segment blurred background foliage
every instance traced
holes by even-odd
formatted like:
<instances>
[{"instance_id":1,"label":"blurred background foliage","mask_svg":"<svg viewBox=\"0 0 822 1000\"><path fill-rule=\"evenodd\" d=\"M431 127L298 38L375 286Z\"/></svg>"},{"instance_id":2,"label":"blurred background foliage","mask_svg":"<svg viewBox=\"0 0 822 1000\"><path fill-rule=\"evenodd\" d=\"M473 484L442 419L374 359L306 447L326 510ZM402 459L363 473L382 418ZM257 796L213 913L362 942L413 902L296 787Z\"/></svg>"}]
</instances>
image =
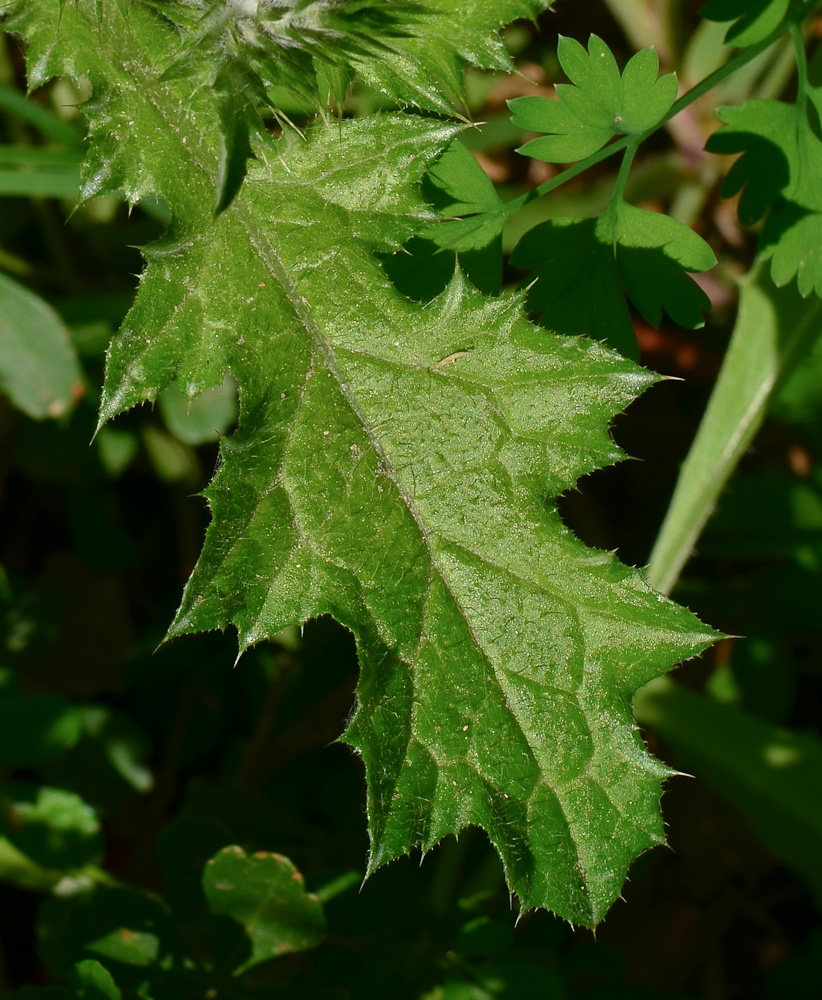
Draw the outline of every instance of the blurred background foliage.
<instances>
[{"instance_id":1,"label":"blurred background foliage","mask_svg":"<svg viewBox=\"0 0 822 1000\"><path fill-rule=\"evenodd\" d=\"M245 655L235 669L233 636L205 635L158 647L198 552L208 516L198 493L214 471L219 436L230 432L238 410L232 381L188 403L172 393L93 434L106 345L129 307L142 264L137 247L160 235L165 206L146 202L131 214L113 198L73 210L84 144L79 90L62 80L26 98L21 54L14 38L0 38L0 731L0 995L20 998L371 997L472 1000L500 997L794 1000L822 996L822 758L818 743L822 685L822 348L819 344L775 393L767 422L744 458L675 594L707 621L733 636L640 706L651 750L694 777L672 780L662 801L673 851L657 850L639 859L619 903L594 937L537 912L517 920L497 859L479 832L444 842L430 857L393 864L360 886L367 847L362 769L337 739L353 703L357 666L350 637L332 621L315 621ZM635 460L590 476L561 501L564 518L585 541L644 565L709 395L735 320L739 279L754 259L755 234L742 229L718 190L730 160L703 153L719 104L792 95L794 57L784 39L673 121L641 149L626 193L633 204L664 210L708 239L720 265L699 279L713 306L704 331L635 323L643 364L675 378L651 390L616 423L615 437ZM557 168L513 153L527 136L513 125L505 101L523 95L547 95L560 76L556 36L602 36L622 63L649 43L686 88L727 60L723 26L699 20L697 0L592 0L561 4L538 25L516 24L506 32L517 75L470 74L467 103L477 126L463 140L505 200L543 183ZM551 217L596 215L606 206L616 178L609 160L516 215L491 250L460 257L475 282L493 294L524 279L507 259L522 233ZM455 257L420 238L385 266L401 290L424 299L444 287ZM349 99L355 114L378 107L377 96L358 90ZM807 26L812 72L818 64L819 17Z\"/></svg>"}]
</instances>

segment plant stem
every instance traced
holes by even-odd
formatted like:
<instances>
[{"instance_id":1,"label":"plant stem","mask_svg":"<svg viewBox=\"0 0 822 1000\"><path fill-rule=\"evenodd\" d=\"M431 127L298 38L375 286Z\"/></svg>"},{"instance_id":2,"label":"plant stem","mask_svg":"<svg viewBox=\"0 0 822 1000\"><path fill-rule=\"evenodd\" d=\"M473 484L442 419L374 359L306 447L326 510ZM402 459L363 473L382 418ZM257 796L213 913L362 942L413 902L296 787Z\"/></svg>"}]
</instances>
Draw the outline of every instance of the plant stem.
<instances>
[{"instance_id":1,"label":"plant stem","mask_svg":"<svg viewBox=\"0 0 822 1000\"><path fill-rule=\"evenodd\" d=\"M640 137L635 137L633 141L627 146L618 174L615 184L612 196L611 204L618 204L624 200L624 195L633 162L641 141Z\"/></svg>"},{"instance_id":2,"label":"plant stem","mask_svg":"<svg viewBox=\"0 0 822 1000\"><path fill-rule=\"evenodd\" d=\"M818 321L822 305L819 299L803 300L793 286L776 289L765 266L759 265L743 285L737 324L718 379L696 437L683 464L675 491L651 555L647 573L650 586L662 593L670 593L732 473L763 422L769 400L778 387L806 355L811 344L818 336Z\"/></svg>"},{"instance_id":3,"label":"plant stem","mask_svg":"<svg viewBox=\"0 0 822 1000\"><path fill-rule=\"evenodd\" d=\"M796 104L804 115L807 111L808 79L808 67L804 39L799 25L793 23L790 28L790 33L793 43L796 61L796 67L798 88Z\"/></svg>"}]
</instances>

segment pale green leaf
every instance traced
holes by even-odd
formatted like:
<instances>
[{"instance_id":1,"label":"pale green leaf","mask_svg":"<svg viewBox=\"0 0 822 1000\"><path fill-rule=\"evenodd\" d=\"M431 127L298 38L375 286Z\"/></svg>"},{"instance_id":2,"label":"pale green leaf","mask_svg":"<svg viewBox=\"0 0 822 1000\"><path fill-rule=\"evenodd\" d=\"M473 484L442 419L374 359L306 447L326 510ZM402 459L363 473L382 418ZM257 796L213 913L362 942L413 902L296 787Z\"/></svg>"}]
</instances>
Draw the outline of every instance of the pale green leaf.
<instances>
[{"instance_id":1,"label":"pale green leaf","mask_svg":"<svg viewBox=\"0 0 822 1000\"><path fill-rule=\"evenodd\" d=\"M237 417L237 401L236 384L228 375L222 384L206 390L190 399L174 385L159 396L159 407L167 428L182 442L194 446L216 440L227 432Z\"/></svg>"},{"instance_id":2,"label":"pale green leaf","mask_svg":"<svg viewBox=\"0 0 822 1000\"><path fill-rule=\"evenodd\" d=\"M659 679L637 694L635 703L638 720L659 734L677 753L678 762L715 788L725 798L743 812L763 842L792 869L808 881L818 900L822 901L822 863L818 849L822 833L822 743L810 734L787 730L769 724L743 712L691 692L668 678Z\"/></svg>"},{"instance_id":3,"label":"pale green leaf","mask_svg":"<svg viewBox=\"0 0 822 1000\"><path fill-rule=\"evenodd\" d=\"M48 303L5 275L0 274L0 388L16 407L35 419L60 416L72 407L84 390L82 373L66 327Z\"/></svg>"},{"instance_id":4,"label":"pale green leaf","mask_svg":"<svg viewBox=\"0 0 822 1000\"><path fill-rule=\"evenodd\" d=\"M0 783L0 834L31 861L45 869L68 870L80 868L98 861L102 853L102 841L99 822L94 810L74 793L23 781Z\"/></svg>"},{"instance_id":5,"label":"pale green leaf","mask_svg":"<svg viewBox=\"0 0 822 1000\"><path fill-rule=\"evenodd\" d=\"M70 980L75 987L78 1000L121 1000L121 993L109 971L98 962L92 959L88 959L76 963L71 973Z\"/></svg>"},{"instance_id":6,"label":"pale green leaf","mask_svg":"<svg viewBox=\"0 0 822 1000\"><path fill-rule=\"evenodd\" d=\"M652 585L667 593L674 585L727 482L760 427L773 392L807 356L822 327L822 303L816 298L806 303L793 286L777 289L761 265L742 283L738 320L716 385L698 433L681 470L677 485L651 556L648 572Z\"/></svg>"},{"instance_id":7,"label":"pale green leaf","mask_svg":"<svg viewBox=\"0 0 822 1000\"><path fill-rule=\"evenodd\" d=\"M228 956L229 967L238 974L257 964L290 953L314 947L322 941L324 934L324 918L322 905L316 896L306 892L302 876L288 859L280 855L262 852L248 855L241 848L233 846L223 849L207 862L203 874L203 889L210 908L214 914L230 918L244 931L244 939L235 945L234 954ZM250 955L243 954L242 945L250 942Z\"/></svg>"},{"instance_id":8,"label":"pale green leaf","mask_svg":"<svg viewBox=\"0 0 822 1000\"><path fill-rule=\"evenodd\" d=\"M94 145L85 172L86 192L122 189L165 199L174 219L162 240L145 249L148 265L134 306L110 350L102 406L104 420L175 385L190 399L231 373L241 389L238 429L221 443L222 464L206 495L214 518L170 634L236 626L241 650L316 615L331 614L355 633L361 664L356 711L344 738L364 757L368 787L369 871L419 845L425 850L468 825L482 826L498 849L511 887L526 907L545 906L579 924L596 924L619 893L629 864L640 851L665 839L657 803L665 769L648 754L631 720L630 697L638 686L709 644L714 636L691 615L650 590L640 572L583 545L563 526L553 499L590 470L621 458L608 433L608 421L656 378L590 341L552 335L525 320L520 297L488 298L468 286L458 271L442 295L425 306L403 297L389 281L379 261L433 220L419 183L459 129L446 122L399 114L313 126L302 136L257 137L247 179L230 207L215 218L211 209L220 167L219 98L182 76L160 80L156 70L174 51L175 31L140 4L130 5L128 25L109 7L95 31L85 4L54 33L44 4L23 7L16 22L28 35L31 74L83 71L103 95L89 113ZM466 16L455 33L477 32L477 22Z\"/></svg>"},{"instance_id":9,"label":"pale green leaf","mask_svg":"<svg viewBox=\"0 0 822 1000\"><path fill-rule=\"evenodd\" d=\"M581 160L596 152L616 135L639 135L660 124L676 99L677 83L674 73L658 78L659 64L655 51L649 47L633 55L621 76L615 59L607 45L598 36L591 34L587 51L579 42L568 38L560 38L558 53L560 64L573 85L556 85L557 100L531 96L516 98L508 102L513 114L513 124L520 128L548 134L524 144L518 151L525 155L551 162L568 163Z\"/></svg>"}]
</instances>

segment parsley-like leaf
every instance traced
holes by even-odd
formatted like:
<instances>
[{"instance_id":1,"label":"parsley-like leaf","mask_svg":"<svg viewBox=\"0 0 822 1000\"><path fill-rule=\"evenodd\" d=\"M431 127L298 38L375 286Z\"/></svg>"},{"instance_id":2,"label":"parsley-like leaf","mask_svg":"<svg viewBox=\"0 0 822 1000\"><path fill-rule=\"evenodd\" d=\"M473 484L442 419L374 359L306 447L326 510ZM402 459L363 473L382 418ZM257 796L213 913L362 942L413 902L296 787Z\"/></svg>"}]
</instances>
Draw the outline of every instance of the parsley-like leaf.
<instances>
[{"instance_id":1,"label":"parsley-like leaf","mask_svg":"<svg viewBox=\"0 0 822 1000\"><path fill-rule=\"evenodd\" d=\"M552 163L568 163L581 160L602 148L612 137L624 134L639 135L658 124L671 108L677 94L677 82L674 73L658 78L659 59L651 47L633 55L621 75L613 54L603 40L592 33L587 51L578 41L562 37L557 48L560 64L573 85L556 85L557 101L539 97L521 97L509 101L509 107L514 112L513 123L520 128L549 134L526 143L519 151L523 154Z\"/></svg>"},{"instance_id":2,"label":"parsley-like leaf","mask_svg":"<svg viewBox=\"0 0 822 1000\"><path fill-rule=\"evenodd\" d=\"M727 198L741 192L739 207L740 222L749 225L768 213L760 239L760 251L764 257L771 258L771 273L776 285L781 286L796 278L800 294L806 296L812 292L822 295L822 192L818 181L822 165L822 142L817 137L802 105L752 99L741 106L722 108L717 113L726 126L710 137L707 147L712 152L726 154L743 153L729 171L721 191Z\"/></svg>"},{"instance_id":3,"label":"parsley-like leaf","mask_svg":"<svg viewBox=\"0 0 822 1000\"><path fill-rule=\"evenodd\" d=\"M717 261L709 246L692 230L669 217L616 201L600 219L555 219L533 228L520 240L511 261L520 268L536 268L537 281L529 288L529 307L557 332L586 335L607 341L628 357L637 355L636 341L626 295L649 325L659 326L664 310L675 322L693 329L704 325L702 311L710 306L707 296L687 273L704 271L714 266Z\"/></svg>"}]
</instances>

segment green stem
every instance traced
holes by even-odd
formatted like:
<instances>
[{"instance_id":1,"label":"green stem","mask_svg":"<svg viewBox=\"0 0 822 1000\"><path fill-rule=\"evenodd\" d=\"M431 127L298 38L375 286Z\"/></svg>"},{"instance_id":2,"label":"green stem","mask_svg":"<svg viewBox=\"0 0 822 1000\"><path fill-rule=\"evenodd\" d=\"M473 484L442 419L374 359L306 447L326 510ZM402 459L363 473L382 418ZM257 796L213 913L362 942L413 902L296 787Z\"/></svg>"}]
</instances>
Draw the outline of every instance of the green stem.
<instances>
[{"instance_id":1,"label":"green stem","mask_svg":"<svg viewBox=\"0 0 822 1000\"><path fill-rule=\"evenodd\" d=\"M808 66L804 39L799 25L795 23L790 26L790 34L793 42L795 54L798 90L796 103L804 115L806 112L809 81L808 80Z\"/></svg>"},{"instance_id":2,"label":"green stem","mask_svg":"<svg viewBox=\"0 0 822 1000\"><path fill-rule=\"evenodd\" d=\"M611 202L612 205L620 203L624 201L624 196L631 168L636 154L639 148L641 141L641 137L635 137L626 148L614 187Z\"/></svg>"},{"instance_id":3,"label":"green stem","mask_svg":"<svg viewBox=\"0 0 822 1000\"><path fill-rule=\"evenodd\" d=\"M683 464L677 485L652 552L647 572L649 585L661 593L670 593L728 481L761 425L773 393L801 362L818 336L821 300L803 300L794 286L776 289L765 266L759 264L743 285L737 324L718 379L696 437Z\"/></svg>"}]
</instances>

